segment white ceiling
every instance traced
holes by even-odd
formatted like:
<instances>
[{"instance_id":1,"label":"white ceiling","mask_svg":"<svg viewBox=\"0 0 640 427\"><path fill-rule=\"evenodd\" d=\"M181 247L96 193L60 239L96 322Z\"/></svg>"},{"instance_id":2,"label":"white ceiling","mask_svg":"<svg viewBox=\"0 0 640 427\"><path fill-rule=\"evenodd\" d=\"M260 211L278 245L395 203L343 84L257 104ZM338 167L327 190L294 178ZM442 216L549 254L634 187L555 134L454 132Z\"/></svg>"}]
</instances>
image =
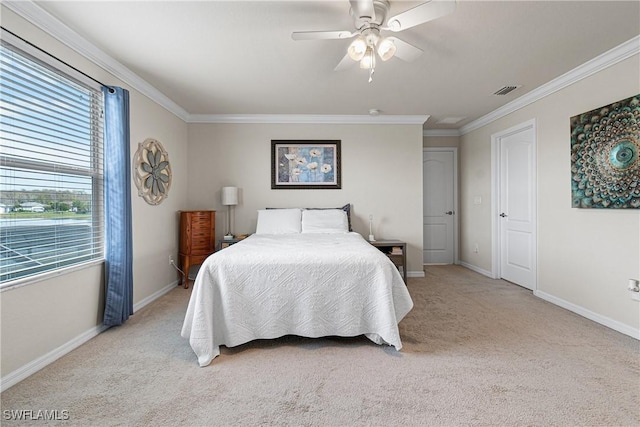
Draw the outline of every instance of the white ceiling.
<instances>
[{"instance_id":1,"label":"white ceiling","mask_svg":"<svg viewBox=\"0 0 640 427\"><path fill-rule=\"evenodd\" d=\"M292 41L292 31L353 29L348 0L292 1L45 1L36 3L94 45L141 77L191 114L249 114L366 115L371 108L379 109L385 115L430 115L425 129L459 128L640 34L640 1L459 1L453 14L401 32L397 36L423 49L425 53L415 62L407 63L395 58L387 62L379 61L372 84L367 82L368 72L357 67L339 72L332 71L344 55L349 40ZM423 2L392 1L390 16ZM505 85L523 85L505 97L492 94ZM446 117L466 117L455 125L436 123Z\"/></svg>"}]
</instances>

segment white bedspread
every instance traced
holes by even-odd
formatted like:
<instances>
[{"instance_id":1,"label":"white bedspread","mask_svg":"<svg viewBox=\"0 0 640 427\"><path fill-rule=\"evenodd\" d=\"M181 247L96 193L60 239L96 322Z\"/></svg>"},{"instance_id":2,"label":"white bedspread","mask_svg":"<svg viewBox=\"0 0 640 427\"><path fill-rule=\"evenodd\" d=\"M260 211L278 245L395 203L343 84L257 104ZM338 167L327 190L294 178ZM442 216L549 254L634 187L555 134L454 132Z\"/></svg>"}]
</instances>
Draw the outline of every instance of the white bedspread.
<instances>
[{"instance_id":1,"label":"white bedspread","mask_svg":"<svg viewBox=\"0 0 640 427\"><path fill-rule=\"evenodd\" d=\"M376 343L393 345L398 351L402 347L397 324L414 306L400 274L395 266L386 256L356 233L337 234L253 235L242 241L212 255L204 262L196 278L181 333L183 337L188 338L201 366L206 366L220 353L219 346L233 347L257 339L271 339L287 335L295 335L314 338L325 336L352 336L365 335Z\"/></svg>"}]
</instances>

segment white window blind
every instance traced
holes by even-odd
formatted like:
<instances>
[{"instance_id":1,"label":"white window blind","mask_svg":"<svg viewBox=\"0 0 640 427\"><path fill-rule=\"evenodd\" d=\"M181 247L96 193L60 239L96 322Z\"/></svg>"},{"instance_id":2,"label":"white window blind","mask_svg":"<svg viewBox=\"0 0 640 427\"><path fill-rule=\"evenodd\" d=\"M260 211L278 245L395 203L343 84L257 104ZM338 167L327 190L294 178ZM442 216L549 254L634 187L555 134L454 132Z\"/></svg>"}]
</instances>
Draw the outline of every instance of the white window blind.
<instances>
[{"instance_id":1,"label":"white window blind","mask_svg":"<svg viewBox=\"0 0 640 427\"><path fill-rule=\"evenodd\" d=\"M0 287L7 286L17 280L103 258L103 137L102 119L103 97L101 91L81 83L3 41L0 51Z\"/></svg>"}]
</instances>

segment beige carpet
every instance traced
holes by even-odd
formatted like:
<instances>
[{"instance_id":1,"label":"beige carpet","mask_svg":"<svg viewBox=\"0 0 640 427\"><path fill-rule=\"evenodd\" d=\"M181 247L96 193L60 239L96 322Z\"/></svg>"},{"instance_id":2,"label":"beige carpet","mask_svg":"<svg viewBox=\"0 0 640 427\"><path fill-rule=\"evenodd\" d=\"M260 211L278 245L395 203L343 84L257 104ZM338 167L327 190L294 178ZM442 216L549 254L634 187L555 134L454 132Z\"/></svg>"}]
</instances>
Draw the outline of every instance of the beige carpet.
<instances>
[{"instance_id":1,"label":"beige carpet","mask_svg":"<svg viewBox=\"0 0 640 427\"><path fill-rule=\"evenodd\" d=\"M534 297L531 292L505 282L490 280L460 266L428 267L425 279L409 279L409 287L416 306L401 324L402 352L376 345L363 338L306 339L290 337L269 341L259 341L224 351L209 367L200 368L186 340L180 337L181 324L190 291L177 288L133 316L125 326L111 329L2 394L2 425L153 426L192 425L383 425L496 425L628 426L640 425L640 395L639 342ZM46 410L68 411L69 420L53 422L35 421L29 423L6 421L6 410Z\"/></svg>"}]
</instances>

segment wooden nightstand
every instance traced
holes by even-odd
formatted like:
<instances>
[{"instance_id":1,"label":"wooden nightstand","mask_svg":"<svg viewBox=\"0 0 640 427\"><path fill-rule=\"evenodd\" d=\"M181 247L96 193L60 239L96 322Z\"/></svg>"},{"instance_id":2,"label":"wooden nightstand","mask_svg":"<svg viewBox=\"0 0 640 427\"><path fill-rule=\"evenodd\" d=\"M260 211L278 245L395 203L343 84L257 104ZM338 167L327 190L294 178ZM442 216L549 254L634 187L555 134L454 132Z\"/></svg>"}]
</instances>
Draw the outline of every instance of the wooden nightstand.
<instances>
[{"instance_id":1,"label":"wooden nightstand","mask_svg":"<svg viewBox=\"0 0 640 427\"><path fill-rule=\"evenodd\" d=\"M218 245L218 249L223 249L228 247L243 240L249 236L248 234L245 234L241 235L237 235L235 238L231 239L220 239Z\"/></svg>"},{"instance_id":2,"label":"wooden nightstand","mask_svg":"<svg viewBox=\"0 0 640 427\"><path fill-rule=\"evenodd\" d=\"M407 282L406 249L406 242L393 239L380 239L382 240L370 241L369 243L376 247L388 256L401 272L405 285Z\"/></svg>"},{"instance_id":3,"label":"wooden nightstand","mask_svg":"<svg viewBox=\"0 0 640 427\"><path fill-rule=\"evenodd\" d=\"M219 240L219 245L218 245L220 250L228 247L240 241L242 239L233 238L235 239L223 239Z\"/></svg>"}]
</instances>

